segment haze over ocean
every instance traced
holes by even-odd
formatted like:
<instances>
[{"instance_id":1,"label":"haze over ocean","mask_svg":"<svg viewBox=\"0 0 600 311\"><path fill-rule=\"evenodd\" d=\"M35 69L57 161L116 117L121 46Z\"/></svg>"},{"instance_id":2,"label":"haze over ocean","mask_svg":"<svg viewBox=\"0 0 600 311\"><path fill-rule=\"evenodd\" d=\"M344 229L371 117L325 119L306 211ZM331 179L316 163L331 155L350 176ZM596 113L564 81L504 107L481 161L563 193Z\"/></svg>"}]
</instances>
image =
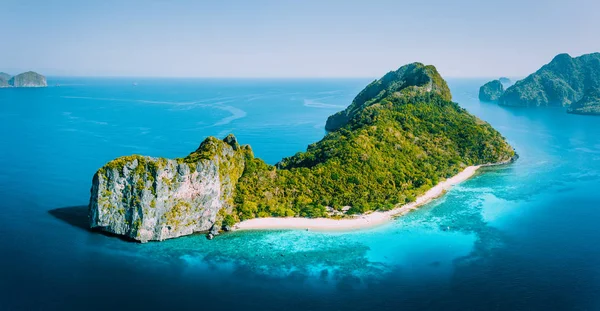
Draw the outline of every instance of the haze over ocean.
<instances>
[{"instance_id":1,"label":"haze over ocean","mask_svg":"<svg viewBox=\"0 0 600 311\"><path fill-rule=\"evenodd\" d=\"M8 48L0 49L0 70L15 74L31 69L46 75L77 76L228 77L378 77L405 64L417 61L435 65L444 77L479 77L524 76L534 71L560 53L568 53L575 56L600 50L600 41L595 40L600 24L597 13L600 8L599 1L585 0L560 1L556 0L500 1L457 0L405 1L388 0L352 1L235 0L224 2L182 0L178 1L140 0L122 1L22 0L3 0L0 18L6 25L19 25L13 29L0 33L0 41Z\"/></svg>"}]
</instances>

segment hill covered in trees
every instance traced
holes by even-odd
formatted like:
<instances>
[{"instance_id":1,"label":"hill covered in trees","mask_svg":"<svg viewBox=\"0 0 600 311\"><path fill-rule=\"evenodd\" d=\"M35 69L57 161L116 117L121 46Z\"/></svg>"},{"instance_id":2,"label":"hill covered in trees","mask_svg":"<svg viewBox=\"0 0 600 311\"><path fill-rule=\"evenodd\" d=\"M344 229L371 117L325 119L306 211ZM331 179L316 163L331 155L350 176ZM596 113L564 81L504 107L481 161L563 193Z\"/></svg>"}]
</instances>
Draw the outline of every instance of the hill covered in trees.
<instances>
[{"instance_id":1,"label":"hill covered in trees","mask_svg":"<svg viewBox=\"0 0 600 311\"><path fill-rule=\"evenodd\" d=\"M0 87L46 87L47 83L46 78L42 75L32 71L22 73L15 76L14 77L9 74L0 71Z\"/></svg>"},{"instance_id":2,"label":"hill covered in trees","mask_svg":"<svg viewBox=\"0 0 600 311\"><path fill-rule=\"evenodd\" d=\"M323 140L309 146L306 151L284 159L274 167L264 164L260 159L248 159L247 167L238 184L235 198L236 214L240 219L268 216L292 216L315 217L326 216L325 205L338 210L345 206L352 206L348 213L361 213L372 210L388 210L396 205L410 202L443 179L453 176L467 166L507 161L514 156L514 152L501 135L488 124L469 113L451 100L451 94L445 82L434 67L415 63L402 67L367 86L346 110L333 116L328 120L347 120L328 127L330 131Z\"/></svg>"},{"instance_id":3,"label":"hill covered in trees","mask_svg":"<svg viewBox=\"0 0 600 311\"><path fill-rule=\"evenodd\" d=\"M370 105L406 88L421 88L438 94L447 100L451 100L451 93L446 83L437 72L435 66L425 66L420 63L413 63L390 72L380 79L372 82L356 96L351 104L346 109L335 114L329 117L326 123L326 130L331 131L341 128L343 126L358 113Z\"/></svg>"},{"instance_id":4,"label":"hill covered in trees","mask_svg":"<svg viewBox=\"0 0 600 311\"><path fill-rule=\"evenodd\" d=\"M449 89L435 68L418 63L412 63L386 75L361 91L348 108L330 118L327 135L320 141L308 146L307 150L285 159L273 166L254 156L250 146L240 146L232 135L220 140L209 136L198 149L185 158L172 159L132 156L117 158L100 169L94 177L90 202L90 226L143 241L160 240L209 229L214 232L245 219L270 216L325 217L391 209L396 205L411 202L439 182L456 174L467 166L508 161L515 156L514 150L496 130L452 101Z\"/></svg>"},{"instance_id":5,"label":"hill covered in trees","mask_svg":"<svg viewBox=\"0 0 600 311\"><path fill-rule=\"evenodd\" d=\"M569 112L586 114L586 113L600 110L597 100L593 100L600 89L600 53L592 53L573 58L567 54L559 54L552 61L524 79L517 82L506 90L499 100L499 104L513 106L557 106L570 107Z\"/></svg>"}]
</instances>

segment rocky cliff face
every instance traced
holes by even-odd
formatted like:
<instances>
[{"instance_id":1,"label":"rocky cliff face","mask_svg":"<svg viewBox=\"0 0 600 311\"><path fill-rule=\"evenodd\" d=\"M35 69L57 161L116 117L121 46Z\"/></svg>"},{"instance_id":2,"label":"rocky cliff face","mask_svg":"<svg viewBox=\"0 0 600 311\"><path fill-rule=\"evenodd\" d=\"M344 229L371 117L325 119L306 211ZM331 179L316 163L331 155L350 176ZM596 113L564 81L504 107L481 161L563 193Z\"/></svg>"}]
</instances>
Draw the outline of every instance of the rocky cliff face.
<instances>
[{"instance_id":1,"label":"rocky cliff face","mask_svg":"<svg viewBox=\"0 0 600 311\"><path fill-rule=\"evenodd\" d=\"M9 85L13 87L47 87L47 82L45 77L35 72L30 71L28 72L22 73L11 78L8 82Z\"/></svg>"},{"instance_id":2,"label":"rocky cliff face","mask_svg":"<svg viewBox=\"0 0 600 311\"><path fill-rule=\"evenodd\" d=\"M487 83L480 87L479 94L479 98L481 101L490 102L497 101L501 96L504 92L504 88L502 82L499 80L494 80Z\"/></svg>"},{"instance_id":3,"label":"rocky cliff face","mask_svg":"<svg viewBox=\"0 0 600 311\"><path fill-rule=\"evenodd\" d=\"M158 241L190 234L194 232L220 229L223 216L231 212L233 205L233 193L236 183L243 171L246 157L253 157L249 146L240 146L231 134L222 141L212 137L207 138L196 151L185 158L175 159L154 158L136 155L118 158L108 163L94 174L89 207L89 217L91 227L115 234L122 235L141 242Z\"/></svg>"}]
</instances>

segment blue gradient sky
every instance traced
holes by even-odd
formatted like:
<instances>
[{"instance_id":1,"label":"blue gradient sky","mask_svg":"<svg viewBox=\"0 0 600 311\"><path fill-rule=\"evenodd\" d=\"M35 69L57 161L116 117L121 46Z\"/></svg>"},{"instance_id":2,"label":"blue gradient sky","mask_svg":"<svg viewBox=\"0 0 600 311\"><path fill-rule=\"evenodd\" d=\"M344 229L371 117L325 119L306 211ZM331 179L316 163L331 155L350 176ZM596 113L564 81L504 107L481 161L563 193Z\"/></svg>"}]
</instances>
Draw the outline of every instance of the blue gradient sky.
<instances>
[{"instance_id":1,"label":"blue gradient sky","mask_svg":"<svg viewBox=\"0 0 600 311\"><path fill-rule=\"evenodd\" d=\"M195 1L121 0L79 1L0 0L0 18L5 26L0 35L0 71L18 72L31 69L50 75L71 75L225 77L377 77L408 62L418 61L436 65L444 76L521 76L532 72L563 51L575 56L600 50L600 0L545 1L481 1L470 0L388 1L384 0L356 1L271 0Z\"/></svg>"}]
</instances>

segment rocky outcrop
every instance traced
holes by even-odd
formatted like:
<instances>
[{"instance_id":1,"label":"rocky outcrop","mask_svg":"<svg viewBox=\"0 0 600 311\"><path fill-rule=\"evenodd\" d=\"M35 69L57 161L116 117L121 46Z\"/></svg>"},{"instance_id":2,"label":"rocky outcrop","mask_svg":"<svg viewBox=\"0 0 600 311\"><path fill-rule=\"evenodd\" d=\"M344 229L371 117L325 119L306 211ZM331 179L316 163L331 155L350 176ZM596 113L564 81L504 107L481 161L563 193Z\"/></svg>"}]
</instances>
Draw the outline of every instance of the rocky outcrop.
<instances>
[{"instance_id":1,"label":"rocky outcrop","mask_svg":"<svg viewBox=\"0 0 600 311\"><path fill-rule=\"evenodd\" d=\"M13 87L47 87L47 82L44 76L32 71L28 72L22 73L13 77L8 80L8 84Z\"/></svg>"},{"instance_id":2,"label":"rocky outcrop","mask_svg":"<svg viewBox=\"0 0 600 311\"><path fill-rule=\"evenodd\" d=\"M346 124L360 111L384 98L407 88L413 88L415 92L430 92L438 94L448 101L452 99L451 93L446 83L437 71L435 67L430 65L427 66L421 63L413 63L403 66L395 71L391 71L380 79L371 83L356 96L350 106L344 110L330 116L327 120L325 127L327 131L334 131L342 127Z\"/></svg>"},{"instance_id":3,"label":"rocky outcrop","mask_svg":"<svg viewBox=\"0 0 600 311\"><path fill-rule=\"evenodd\" d=\"M90 226L107 232L124 236L142 242L163 240L202 231L219 230L224 216L232 211L233 205L233 193L237 181L243 172L245 159L252 156L252 152L248 146L240 146L232 134L222 141L212 137L207 138L196 151L185 158L175 159L156 158L136 155L118 158L108 163L94 174L89 207Z\"/></svg>"},{"instance_id":4,"label":"rocky outcrop","mask_svg":"<svg viewBox=\"0 0 600 311\"><path fill-rule=\"evenodd\" d=\"M494 80L487 83L480 87L479 94L479 100L486 102L493 102L498 100L504 92L504 87L500 80Z\"/></svg>"}]
</instances>

